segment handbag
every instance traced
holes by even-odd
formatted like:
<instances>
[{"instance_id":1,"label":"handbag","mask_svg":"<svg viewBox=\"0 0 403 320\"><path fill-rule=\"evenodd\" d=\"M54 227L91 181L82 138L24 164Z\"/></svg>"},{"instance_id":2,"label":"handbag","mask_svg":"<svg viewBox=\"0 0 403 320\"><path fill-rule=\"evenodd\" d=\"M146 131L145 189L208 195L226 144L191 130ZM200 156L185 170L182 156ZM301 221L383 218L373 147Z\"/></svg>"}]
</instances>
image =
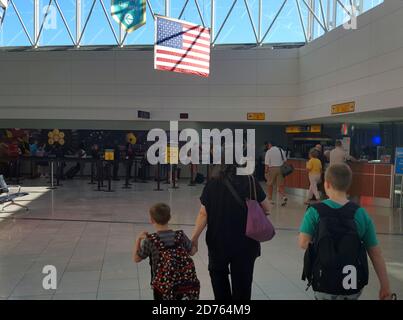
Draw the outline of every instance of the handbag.
<instances>
[{"instance_id":1,"label":"handbag","mask_svg":"<svg viewBox=\"0 0 403 320\"><path fill-rule=\"evenodd\" d=\"M268 217L266 216L264 211L257 200L257 196L255 180L253 176L248 176L250 196L246 201L247 215L247 222L245 234L248 237L256 241L261 242L269 241L274 237L275 233L275 229ZM235 199L241 206L245 208L245 203L234 188L229 180L225 179L224 181L227 187Z\"/></svg>"},{"instance_id":2,"label":"handbag","mask_svg":"<svg viewBox=\"0 0 403 320\"><path fill-rule=\"evenodd\" d=\"M278 148L281 155L281 156L283 163L280 168L281 174L285 177L289 175L294 172L294 168L293 165L287 163L284 157L282 150L279 148Z\"/></svg>"}]
</instances>

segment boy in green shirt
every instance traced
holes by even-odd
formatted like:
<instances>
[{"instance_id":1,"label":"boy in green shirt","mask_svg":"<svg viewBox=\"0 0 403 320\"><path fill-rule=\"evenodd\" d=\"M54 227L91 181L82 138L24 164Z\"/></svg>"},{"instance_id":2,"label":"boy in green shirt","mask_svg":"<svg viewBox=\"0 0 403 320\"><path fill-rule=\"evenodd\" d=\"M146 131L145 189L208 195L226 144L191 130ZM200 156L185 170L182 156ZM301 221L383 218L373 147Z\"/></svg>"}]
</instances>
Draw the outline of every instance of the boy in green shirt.
<instances>
[{"instance_id":1,"label":"boy in green shirt","mask_svg":"<svg viewBox=\"0 0 403 320\"><path fill-rule=\"evenodd\" d=\"M364 245L367 252L372 262L380 283L379 299L383 300L391 297L391 295L385 262L380 249L373 222L364 208L357 207L354 216L357 234ZM330 208L330 210L343 208L340 213L346 208L349 203L347 196L347 191L351 185L352 177L351 169L346 164L336 164L331 166L326 170L324 187L329 198L321 203ZM299 245L302 249L307 250L319 226L320 215L317 209L313 205L307 209L300 228L299 241ZM339 295L315 291L315 298L328 300L347 299L358 299L362 291L349 295Z\"/></svg>"}]
</instances>

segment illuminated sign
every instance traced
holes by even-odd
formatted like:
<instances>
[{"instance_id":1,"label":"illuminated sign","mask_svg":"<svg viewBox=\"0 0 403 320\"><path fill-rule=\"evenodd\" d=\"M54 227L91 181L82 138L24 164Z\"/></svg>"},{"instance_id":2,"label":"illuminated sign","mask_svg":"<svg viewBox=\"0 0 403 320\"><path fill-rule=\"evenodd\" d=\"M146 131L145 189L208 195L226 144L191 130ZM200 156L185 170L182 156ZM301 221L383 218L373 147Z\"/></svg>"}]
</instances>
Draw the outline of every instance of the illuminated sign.
<instances>
[{"instance_id":1,"label":"illuminated sign","mask_svg":"<svg viewBox=\"0 0 403 320\"><path fill-rule=\"evenodd\" d=\"M307 133L321 133L322 126L320 125L307 125L305 126L287 126L286 129L286 133L288 134Z\"/></svg>"},{"instance_id":2,"label":"illuminated sign","mask_svg":"<svg viewBox=\"0 0 403 320\"><path fill-rule=\"evenodd\" d=\"M170 164L178 164L179 160L179 148L176 146L167 146L165 154L165 163Z\"/></svg>"},{"instance_id":3,"label":"illuminated sign","mask_svg":"<svg viewBox=\"0 0 403 320\"><path fill-rule=\"evenodd\" d=\"M331 107L331 114L336 114L354 112L355 110L355 102L346 102L348 103L344 103L333 105Z\"/></svg>"},{"instance_id":4,"label":"illuminated sign","mask_svg":"<svg viewBox=\"0 0 403 320\"><path fill-rule=\"evenodd\" d=\"M265 120L265 113L247 113L247 120L256 121L260 121Z\"/></svg>"},{"instance_id":5,"label":"illuminated sign","mask_svg":"<svg viewBox=\"0 0 403 320\"><path fill-rule=\"evenodd\" d=\"M114 161L114 150L112 149L105 149L104 158L104 160L109 161Z\"/></svg>"}]
</instances>

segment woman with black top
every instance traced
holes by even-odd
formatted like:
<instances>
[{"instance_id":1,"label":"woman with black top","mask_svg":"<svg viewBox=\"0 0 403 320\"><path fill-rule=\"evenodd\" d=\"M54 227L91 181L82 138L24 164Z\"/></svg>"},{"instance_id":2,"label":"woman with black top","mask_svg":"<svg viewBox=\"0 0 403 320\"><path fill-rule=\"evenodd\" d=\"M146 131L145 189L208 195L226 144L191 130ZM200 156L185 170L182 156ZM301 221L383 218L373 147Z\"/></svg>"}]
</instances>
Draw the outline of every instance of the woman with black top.
<instances>
[{"instance_id":1,"label":"woman with black top","mask_svg":"<svg viewBox=\"0 0 403 320\"><path fill-rule=\"evenodd\" d=\"M247 217L247 209L238 203L226 185L226 181L232 185L242 199L246 199L250 194L248 176L236 175L236 165L218 165L218 171L206 185L201 196L201 206L192 238L193 245L197 250L198 244L198 238L207 225L206 237L209 259L208 267L210 275L215 298L217 300L250 300L255 259L260 256L260 243L245 236ZM259 183L255 181L257 194L257 200L266 212L269 212L269 203L264 192ZM231 277L231 286L229 279L229 273Z\"/></svg>"}]
</instances>

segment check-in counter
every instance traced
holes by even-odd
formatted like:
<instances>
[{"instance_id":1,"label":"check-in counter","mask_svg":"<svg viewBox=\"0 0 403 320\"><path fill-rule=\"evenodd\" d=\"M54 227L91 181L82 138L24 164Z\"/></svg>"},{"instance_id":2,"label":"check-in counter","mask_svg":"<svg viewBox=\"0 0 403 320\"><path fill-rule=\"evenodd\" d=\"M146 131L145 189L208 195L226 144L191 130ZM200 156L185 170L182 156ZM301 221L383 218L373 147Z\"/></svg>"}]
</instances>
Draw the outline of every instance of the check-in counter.
<instances>
[{"instance_id":1,"label":"check-in counter","mask_svg":"<svg viewBox=\"0 0 403 320\"><path fill-rule=\"evenodd\" d=\"M373 204L390 207L392 204L392 194L393 168L393 164L363 162L353 162L349 164L353 173L353 179L351 187L349 191L349 195L358 199L362 203L367 203L369 202ZM305 195L309 185L308 173L306 169L306 159L289 159L288 162L294 166L295 170L292 174L285 179L286 188L288 192Z\"/></svg>"}]
</instances>

